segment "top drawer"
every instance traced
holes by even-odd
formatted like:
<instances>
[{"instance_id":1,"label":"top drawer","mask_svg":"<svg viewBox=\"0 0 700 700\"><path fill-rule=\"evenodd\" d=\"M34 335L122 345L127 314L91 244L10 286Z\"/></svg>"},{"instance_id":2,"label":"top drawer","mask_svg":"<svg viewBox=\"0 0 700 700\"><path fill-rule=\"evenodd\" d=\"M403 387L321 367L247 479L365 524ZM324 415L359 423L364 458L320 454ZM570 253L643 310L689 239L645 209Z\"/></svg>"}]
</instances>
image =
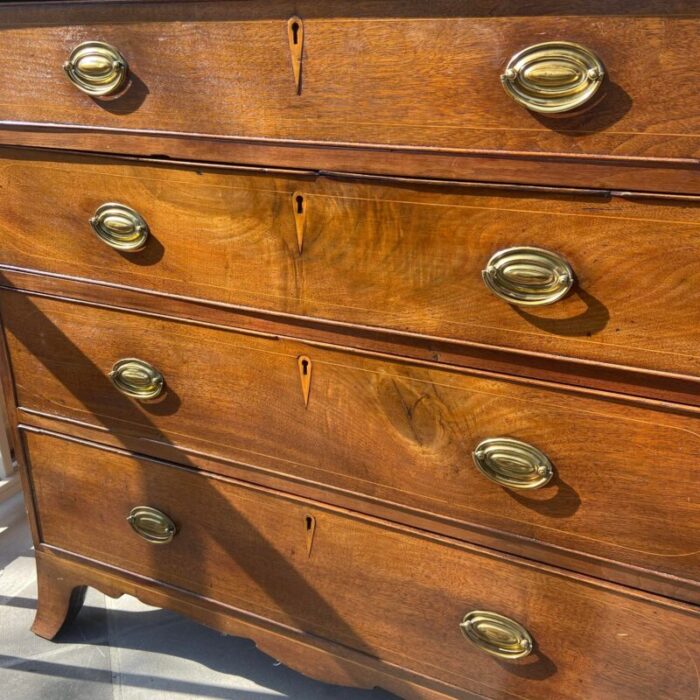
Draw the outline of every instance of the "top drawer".
<instances>
[{"instance_id":1,"label":"top drawer","mask_svg":"<svg viewBox=\"0 0 700 700\"><path fill-rule=\"evenodd\" d=\"M696 159L700 154L700 109L693 79L698 61L697 37L700 15L696 2L545 2L523 3L385 2L281 2L113 3L48 4L0 9L0 76L4 89L2 119L12 121L89 125L117 129L137 130L384 147L393 146L444 151L589 155L646 158ZM63 66L77 45L98 41L113 46L128 66L128 75L113 95L102 98L85 94L68 80ZM100 81L112 69L93 48L74 61L86 80ZM542 42L556 42L549 53L532 53L509 65L513 55ZM530 102L530 109L509 96L501 83L505 75ZM579 105L572 110L554 115L551 110ZM298 14L298 25L288 24Z\"/></svg>"}]
</instances>

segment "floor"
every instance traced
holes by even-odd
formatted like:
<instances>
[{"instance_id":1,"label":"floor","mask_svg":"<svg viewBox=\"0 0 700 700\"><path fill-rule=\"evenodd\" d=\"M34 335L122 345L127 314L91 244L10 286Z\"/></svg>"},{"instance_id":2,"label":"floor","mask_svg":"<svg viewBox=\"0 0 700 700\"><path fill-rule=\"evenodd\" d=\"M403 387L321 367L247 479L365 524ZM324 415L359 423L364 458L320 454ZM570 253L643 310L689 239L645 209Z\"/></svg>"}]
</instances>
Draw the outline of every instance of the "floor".
<instances>
[{"instance_id":1,"label":"floor","mask_svg":"<svg viewBox=\"0 0 700 700\"><path fill-rule=\"evenodd\" d=\"M75 622L52 642L38 638L29 631L35 609L36 589L32 544L20 496L0 504L0 684L2 700L28 700L49 698L53 700L179 700L190 698L259 700L271 698L358 700L390 700L395 697L381 691L351 690L316 682L286 668L256 649L250 641L220 634L170 612L149 607L127 596L114 600L90 589L83 609Z\"/></svg>"}]
</instances>

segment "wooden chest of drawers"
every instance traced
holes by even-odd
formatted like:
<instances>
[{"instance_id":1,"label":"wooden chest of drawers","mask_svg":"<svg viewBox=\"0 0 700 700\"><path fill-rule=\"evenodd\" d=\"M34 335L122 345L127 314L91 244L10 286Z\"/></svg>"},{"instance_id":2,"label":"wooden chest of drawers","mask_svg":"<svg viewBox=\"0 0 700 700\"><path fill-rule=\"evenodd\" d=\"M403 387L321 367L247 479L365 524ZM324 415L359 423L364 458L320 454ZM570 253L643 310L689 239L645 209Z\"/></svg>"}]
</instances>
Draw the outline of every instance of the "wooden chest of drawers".
<instances>
[{"instance_id":1,"label":"wooden chest of drawers","mask_svg":"<svg viewBox=\"0 0 700 700\"><path fill-rule=\"evenodd\" d=\"M36 545L40 600L34 630L51 639L79 610L86 585L176 610L223 631L251 638L266 652L308 675L341 684L384 688L406 698L696 699L700 690L700 110L695 80L700 10L692 0L354 2L89 0L85 2L13 2L0 5L0 73L5 93L0 114L0 369Z\"/></svg>"}]
</instances>

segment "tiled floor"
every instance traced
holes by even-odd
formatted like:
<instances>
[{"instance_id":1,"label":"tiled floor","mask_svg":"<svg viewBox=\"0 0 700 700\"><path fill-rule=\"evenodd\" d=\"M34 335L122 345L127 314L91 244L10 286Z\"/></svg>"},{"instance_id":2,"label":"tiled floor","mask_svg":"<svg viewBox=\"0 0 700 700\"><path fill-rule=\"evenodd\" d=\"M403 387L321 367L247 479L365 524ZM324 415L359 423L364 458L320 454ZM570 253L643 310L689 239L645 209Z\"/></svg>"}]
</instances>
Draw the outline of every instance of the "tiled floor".
<instances>
[{"instance_id":1,"label":"tiled floor","mask_svg":"<svg viewBox=\"0 0 700 700\"><path fill-rule=\"evenodd\" d=\"M257 650L250 641L222 635L169 612L149 607L127 596L114 600L90 589L83 609L75 622L53 642L42 640L29 631L35 608L36 587L32 545L20 498L15 498L0 506L0 699L5 700L166 700L190 698L259 700L266 698L361 700L389 700L394 697L381 691L364 691L345 689L316 682L291 671Z\"/></svg>"}]
</instances>

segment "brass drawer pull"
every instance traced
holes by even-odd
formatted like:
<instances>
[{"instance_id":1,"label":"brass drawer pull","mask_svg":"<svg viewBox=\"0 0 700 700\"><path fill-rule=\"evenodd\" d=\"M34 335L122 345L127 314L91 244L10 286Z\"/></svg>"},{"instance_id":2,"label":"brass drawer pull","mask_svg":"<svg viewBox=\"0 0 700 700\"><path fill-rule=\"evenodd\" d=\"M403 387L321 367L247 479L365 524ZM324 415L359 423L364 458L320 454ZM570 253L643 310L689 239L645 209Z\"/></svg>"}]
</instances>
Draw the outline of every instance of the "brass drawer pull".
<instances>
[{"instance_id":1,"label":"brass drawer pull","mask_svg":"<svg viewBox=\"0 0 700 700\"><path fill-rule=\"evenodd\" d=\"M578 44L562 41L556 41L538 44L528 47L517 53L511 58L501 78L502 84L506 91L515 101L533 111L545 114L555 114L576 109L592 99L602 85L605 74L604 66L600 60L592 51Z\"/></svg>"},{"instance_id":2,"label":"brass drawer pull","mask_svg":"<svg viewBox=\"0 0 700 700\"><path fill-rule=\"evenodd\" d=\"M135 532L149 542L159 544L163 544L171 542L177 532L177 529L173 521L164 513L154 508L147 506L136 506L130 512L127 520Z\"/></svg>"},{"instance_id":3,"label":"brass drawer pull","mask_svg":"<svg viewBox=\"0 0 700 700\"><path fill-rule=\"evenodd\" d=\"M507 617L493 612L476 610L467 613L460 624L460 628L467 639L480 649L492 655L505 660L514 660L522 658L530 654L533 649L533 640L527 630L517 622Z\"/></svg>"},{"instance_id":4,"label":"brass drawer pull","mask_svg":"<svg viewBox=\"0 0 700 700\"><path fill-rule=\"evenodd\" d=\"M526 306L539 306L551 304L563 298L570 290L573 285L575 277L572 269L566 260L556 253L533 247L515 247L499 251L491 257L482 273L483 280L489 289L500 298L512 304Z\"/></svg>"},{"instance_id":5,"label":"brass drawer pull","mask_svg":"<svg viewBox=\"0 0 700 700\"><path fill-rule=\"evenodd\" d=\"M111 95L119 91L126 83L128 76L128 63L117 49L106 43L98 41L90 41L82 43L74 48L63 67L70 81L83 92L94 97L102 97Z\"/></svg>"},{"instance_id":6,"label":"brass drawer pull","mask_svg":"<svg viewBox=\"0 0 700 700\"><path fill-rule=\"evenodd\" d=\"M141 400L148 400L157 398L162 392L164 387L164 379L162 374L154 367L145 361L134 358L126 358L118 361L114 364L109 374L109 378L117 389L126 396Z\"/></svg>"},{"instance_id":7,"label":"brass drawer pull","mask_svg":"<svg viewBox=\"0 0 700 700\"><path fill-rule=\"evenodd\" d=\"M149 235L149 227L141 215L133 209L120 203L105 203L98 208L90 221L91 226L98 237L110 247L123 252L135 252L141 250L145 245Z\"/></svg>"},{"instance_id":8,"label":"brass drawer pull","mask_svg":"<svg viewBox=\"0 0 700 700\"><path fill-rule=\"evenodd\" d=\"M553 465L546 455L532 445L512 438L489 438L480 442L473 451L473 458L475 466L490 480L500 485L514 489L532 490L542 488L550 481L554 474Z\"/></svg>"}]
</instances>

